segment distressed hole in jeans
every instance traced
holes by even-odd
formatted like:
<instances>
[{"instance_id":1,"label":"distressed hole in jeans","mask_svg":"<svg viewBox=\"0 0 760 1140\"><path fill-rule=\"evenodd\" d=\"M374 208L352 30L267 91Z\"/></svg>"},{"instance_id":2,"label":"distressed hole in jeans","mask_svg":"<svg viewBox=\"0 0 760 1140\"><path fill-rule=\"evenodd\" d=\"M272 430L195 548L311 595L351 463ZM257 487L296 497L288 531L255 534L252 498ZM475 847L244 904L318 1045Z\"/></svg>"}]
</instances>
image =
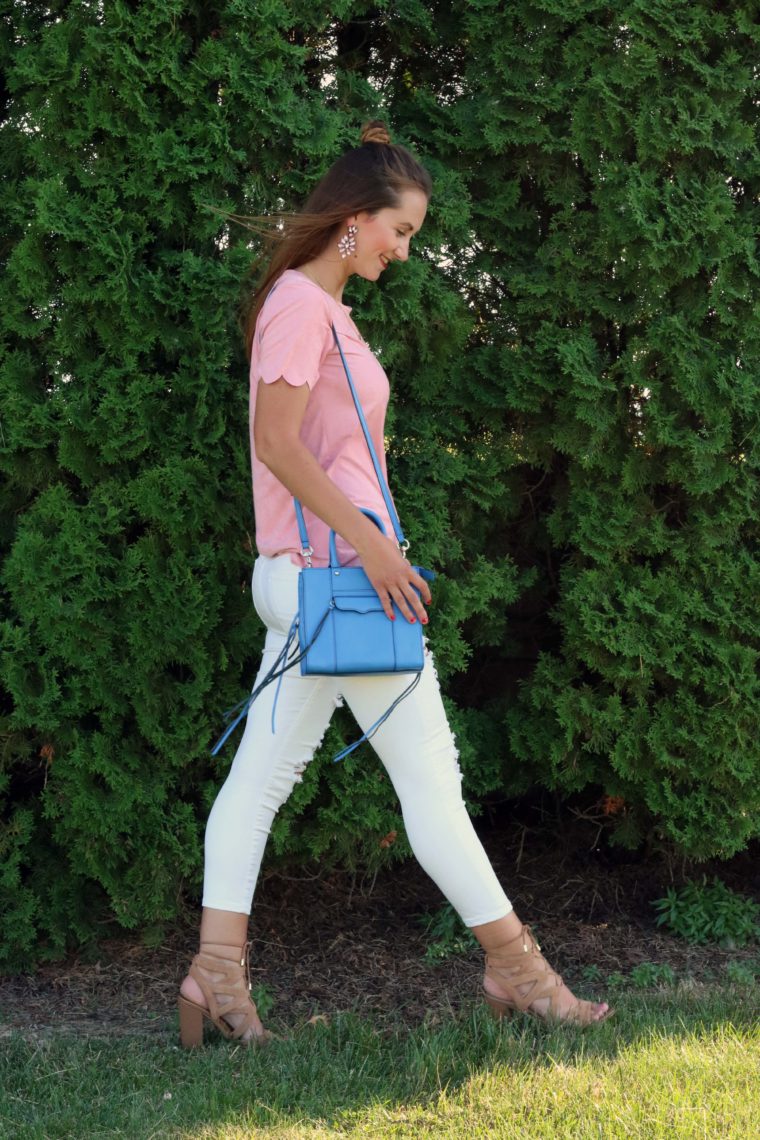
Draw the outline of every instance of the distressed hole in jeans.
<instances>
[{"instance_id":1,"label":"distressed hole in jeans","mask_svg":"<svg viewBox=\"0 0 760 1140\"><path fill-rule=\"evenodd\" d=\"M459 762L459 758L460 754L457 746L455 734L451 733L453 760L460 783L463 781L463 774Z\"/></svg>"},{"instance_id":2,"label":"distressed hole in jeans","mask_svg":"<svg viewBox=\"0 0 760 1140\"><path fill-rule=\"evenodd\" d=\"M306 761L296 766L294 770L294 774L297 782L302 782L306 767L315 754L321 747L329 725L329 721L315 743L311 757ZM334 707L337 708L343 707L344 703L344 699L341 694L337 694L333 699Z\"/></svg>"},{"instance_id":3,"label":"distressed hole in jeans","mask_svg":"<svg viewBox=\"0 0 760 1140\"><path fill-rule=\"evenodd\" d=\"M463 774L459 762L460 754L457 746L456 737L449 727L451 741L452 759L460 784L463 780ZM440 685L434 658L426 642L424 643L424 652L425 656L429 661L429 667L432 671L437 686L440 688Z\"/></svg>"}]
</instances>

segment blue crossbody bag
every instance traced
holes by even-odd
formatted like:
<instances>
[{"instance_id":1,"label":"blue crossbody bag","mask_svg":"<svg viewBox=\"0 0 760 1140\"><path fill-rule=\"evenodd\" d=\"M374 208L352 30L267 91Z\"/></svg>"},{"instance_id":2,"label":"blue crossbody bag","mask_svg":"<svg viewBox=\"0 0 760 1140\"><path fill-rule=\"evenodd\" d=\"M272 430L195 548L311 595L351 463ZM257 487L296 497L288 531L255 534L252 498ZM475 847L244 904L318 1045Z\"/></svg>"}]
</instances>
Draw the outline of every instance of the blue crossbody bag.
<instances>
[{"instance_id":1,"label":"blue crossbody bag","mask_svg":"<svg viewBox=\"0 0 760 1140\"><path fill-rule=\"evenodd\" d=\"M301 504L293 498L305 566L298 575L298 609L284 646L270 670L249 696L224 714L226 720L234 718L212 750L212 756L217 753L263 689L277 681L271 724L274 733L277 700L283 674L298 664L302 675L410 674L413 679L391 705L359 739L335 756L335 762L342 759L375 733L399 704L417 686L424 664L423 634L420 624L408 622L394 602L395 621L388 620L376 591L362 568L342 566L338 560L335 531L329 533L329 565L324 568L313 567L311 547ZM334 324L332 330L373 465L399 548L405 556L409 545L404 535L368 429L359 398ZM370 510L361 508L384 534L385 529L379 516ZM415 571L427 581L435 580L434 572L415 566Z\"/></svg>"}]
</instances>

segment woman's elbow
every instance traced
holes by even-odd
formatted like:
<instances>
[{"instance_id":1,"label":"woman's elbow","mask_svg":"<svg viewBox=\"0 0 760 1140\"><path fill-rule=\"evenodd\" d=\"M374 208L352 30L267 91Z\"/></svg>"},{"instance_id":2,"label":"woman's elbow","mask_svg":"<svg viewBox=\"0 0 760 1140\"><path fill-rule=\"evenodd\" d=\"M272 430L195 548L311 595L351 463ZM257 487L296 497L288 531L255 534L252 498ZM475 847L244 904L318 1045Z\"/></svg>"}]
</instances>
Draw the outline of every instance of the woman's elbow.
<instances>
[{"instance_id":1,"label":"woman's elbow","mask_svg":"<svg viewBox=\"0 0 760 1140\"><path fill-rule=\"evenodd\" d=\"M276 463L276 458L279 450L276 441L264 433L258 434L254 433L254 441L256 458L267 467L271 468L273 462Z\"/></svg>"},{"instance_id":2,"label":"woman's elbow","mask_svg":"<svg viewBox=\"0 0 760 1140\"><path fill-rule=\"evenodd\" d=\"M254 425L254 446L257 459L275 473L284 466L287 466L288 456L293 451L293 442L287 437L278 432L264 429L257 429Z\"/></svg>"}]
</instances>

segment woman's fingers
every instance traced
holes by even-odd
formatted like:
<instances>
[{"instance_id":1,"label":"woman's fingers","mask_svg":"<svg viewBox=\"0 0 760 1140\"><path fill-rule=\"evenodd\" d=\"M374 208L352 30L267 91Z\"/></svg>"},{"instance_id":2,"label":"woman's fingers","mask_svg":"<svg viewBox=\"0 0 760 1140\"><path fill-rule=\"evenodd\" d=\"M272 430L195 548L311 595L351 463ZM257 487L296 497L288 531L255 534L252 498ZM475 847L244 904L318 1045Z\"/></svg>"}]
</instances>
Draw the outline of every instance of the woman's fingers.
<instances>
[{"instance_id":1,"label":"woman's fingers","mask_svg":"<svg viewBox=\"0 0 760 1140\"><path fill-rule=\"evenodd\" d=\"M395 616L393 610L393 603L390 595L386 590L381 591L375 587L387 618L391 620L395 620Z\"/></svg>"},{"instance_id":2,"label":"woman's fingers","mask_svg":"<svg viewBox=\"0 0 760 1140\"><path fill-rule=\"evenodd\" d=\"M422 599L417 591L424 592L428 603L431 599L431 594L426 582L412 571L410 578L398 580L386 587L382 593L376 587L378 596L381 600L386 614L390 618L393 612L391 602L397 604L402 616L408 621L422 621L423 626L427 626L427 613Z\"/></svg>"},{"instance_id":3,"label":"woman's fingers","mask_svg":"<svg viewBox=\"0 0 760 1140\"><path fill-rule=\"evenodd\" d=\"M427 614L417 594L412 589L407 593L400 589L393 593L394 600L404 618L410 622L420 621L423 625L428 623L428 619Z\"/></svg>"},{"instance_id":4,"label":"woman's fingers","mask_svg":"<svg viewBox=\"0 0 760 1140\"><path fill-rule=\"evenodd\" d=\"M422 602L426 605L431 604L432 596L428 582L419 574L413 570L412 577L412 583L422 595Z\"/></svg>"},{"instance_id":5,"label":"woman's fingers","mask_svg":"<svg viewBox=\"0 0 760 1140\"><path fill-rule=\"evenodd\" d=\"M388 618L394 620L395 616L393 608L394 602L404 619L411 622L419 621L423 624L427 624L428 616L420 598L410 582L403 580L399 583L391 583L384 587L376 581L372 582Z\"/></svg>"},{"instance_id":6,"label":"woman's fingers","mask_svg":"<svg viewBox=\"0 0 760 1140\"><path fill-rule=\"evenodd\" d=\"M404 619L410 622L417 621L427 625L428 618L424 604L431 601L429 585L387 540L378 536L378 541L373 550L364 556L364 568L380 599L387 617L393 619L393 603L397 606Z\"/></svg>"}]
</instances>

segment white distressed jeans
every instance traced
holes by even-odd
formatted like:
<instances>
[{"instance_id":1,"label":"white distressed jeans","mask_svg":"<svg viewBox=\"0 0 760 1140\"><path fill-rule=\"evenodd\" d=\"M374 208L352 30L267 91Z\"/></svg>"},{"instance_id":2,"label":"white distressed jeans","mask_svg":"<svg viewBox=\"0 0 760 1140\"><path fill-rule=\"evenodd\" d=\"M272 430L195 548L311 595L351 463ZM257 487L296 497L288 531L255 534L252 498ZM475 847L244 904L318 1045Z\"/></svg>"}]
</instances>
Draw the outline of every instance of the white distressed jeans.
<instances>
[{"instance_id":1,"label":"white distressed jeans","mask_svg":"<svg viewBox=\"0 0 760 1140\"><path fill-rule=\"evenodd\" d=\"M405 675L331 677L301 676L297 668L284 675L277 703L274 735L270 720L276 685L269 685L250 707L243 735L228 776L212 808L206 830L203 906L250 914L255 886L272 821L312 758L342 696L364 732L409 684ZM416 858L469 927L503 918L512 909L473 827L463 801L455 743L446 718L432 657L426 648L425 663L419 684L372 737L371 743L387 771L400 801L407 836ZM286 554L271 558L259 555L254 564L252 587L254 606L268 629L258 681L268 671L282 647L297 609L298 569Z\"/></svg>"}]
</instances>

